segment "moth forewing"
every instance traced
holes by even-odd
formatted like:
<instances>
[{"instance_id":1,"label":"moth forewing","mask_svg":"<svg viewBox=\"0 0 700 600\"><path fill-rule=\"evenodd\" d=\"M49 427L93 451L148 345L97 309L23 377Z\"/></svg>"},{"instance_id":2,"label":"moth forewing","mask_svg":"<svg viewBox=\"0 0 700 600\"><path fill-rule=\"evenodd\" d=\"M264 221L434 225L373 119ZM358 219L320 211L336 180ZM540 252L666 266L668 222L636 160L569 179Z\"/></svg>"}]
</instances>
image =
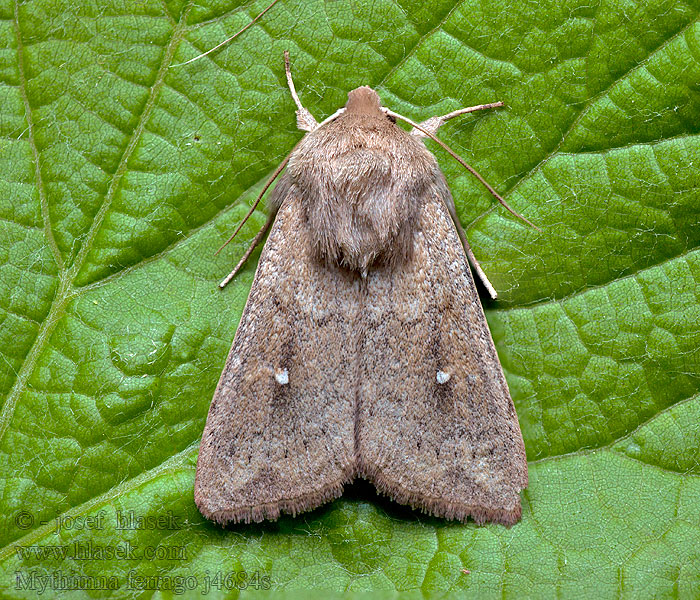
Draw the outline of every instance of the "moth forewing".
<instances>
[{"instance_id":1,"label":"moth forewing","mask_svg":"<svg viewBox=\"0 0 700 600\"><path fill-rule=\"evenodd\" d=\"M305 226L301 198L292 194L284 198L262 253L251 290L234 341L212 401L199 452L195 485L195 501L203 515L219 523L276 519L283 512L294 514L307 510L342 494L343 485L354 477L354 395L347 392L353 388L355 349L348 342L356 328L357 284L353 277L312 259L311 247L305 243ZM293 252L288 246L295 240Z\"/></svg>"},{"instance_id":2,"label":"moth forewing","mask_svg":"<svg viewBox=\"0 0 700 600\"><path fill-rule=\"evenodd\" d=\"M358 472L372 481L379 490L398 501L442 517L463 520L470 516L477 522L491 521L512 525L521 518L520 491L527 486L527 467L524 447L516 415L461 243L447 210L445 194L449 194L440 174L424 196L414 238L413 260L394 268L378 268L369 273L364 303L374 308L364 312L366 336L362 344L357 439Z\"/></svg>"}]
</instances>

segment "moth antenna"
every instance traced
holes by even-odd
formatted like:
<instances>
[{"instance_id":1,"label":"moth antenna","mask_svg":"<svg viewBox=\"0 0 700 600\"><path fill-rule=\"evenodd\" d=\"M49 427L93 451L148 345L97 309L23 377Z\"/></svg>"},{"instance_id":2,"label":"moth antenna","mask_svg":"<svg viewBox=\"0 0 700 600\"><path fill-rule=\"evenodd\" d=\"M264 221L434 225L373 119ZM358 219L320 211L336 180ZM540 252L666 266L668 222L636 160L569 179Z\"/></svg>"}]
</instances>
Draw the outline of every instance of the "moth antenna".
<instances>
[{"instance_id":1,"label":"moth antenna","mask_svg":"<svg viewBox=\"0 0 700 600\"><path fill-rule=\"evenodd\" d=\"M289 51L285 49L284 54L285 72L288 85L291 95L296 105L299 110L304 110L304 108L300 101L300 100L296 91L291 72L291 67Z\"/></svg>"},{"instance_id":2,"label":"moth antenna","mask_svg":"<svg viewBox=\"0 0 700 600\"><path fill-rule=\"evenodd\" d=\"M251 207L249 211L228 240L221 245L214 255L215 256L227 245L232 241L243 226L252 214L256 208L263 196L287 164L291 155L291 151L283 160L269 179Z\"/></svg>"},{"instance_id":3,"label":"moth antenna","mask_svg":"<svg viewBox=\"0 0 700 600\"><path fill-rule=\"evenodd\" d=\"M526 218L518 213L509 206L506 202L496 191L482 176L447 145L428 130L410 119L392 111L385 107L381 108L386 114L402 120L427 136L437 143L442 147L455 159L473 175L499 202L507 210L512 214L538 231L543 231Z\"/></svg>"},{"instance_id":4,"label":"moth antenna","mask_svg":"<svg viewBox=\"0 0 700 600\"><path fill-rule=\"evenodd\" d=\"M171 68L174 67L184 66L210 54L227 44L251 27L267 12L280 0L274 0L263 10L248 24L233 35L209 50L193 58L181 63L170 65Z\"/></svg>"},{"instance_id":5,"label":"moth antenna","mask_svg":"<svg viewBox=\"0 0 700 600\"><path fill-rule=\"evenodd\" d=\"M501 101L479 105L459 109L444 115L431 117L420 123L421 126L432 133L435 134L439 128L449 120L461 115L480 110L502 107L505 104ZM419 137L427 137L421 132L418 131L410 133Z\"/></svg>"},{"instance_id":6,"label":"moth antenna","mask_svg":"<svg viewBox=\"0 0 700 600\"><path fill-rule=\"evenodd\" d=\"M496 101L498 102L489 103L463 108L458 109L440 117L438 117L444 121L446 121L461 115L481 110L495 108L504 107L504 102L500 101Z\"/></svg>"},{"instance_id":7,"label":"moth antenna","mask_svg":"<svg viewBox=\"0 0 700 600\"><path fill-rule=\"evenodd\" d=\"M291 64L288 50L284 50L285 73L290 93L297 107L296 116L297 114L297 127L303 131L312 131L319 126L317 122L309 110L302 105L296 91L291 72Z\"/></svg>"},{"instance_id":8,"label":"moth antenna","mask_svg":"<svg viewBox=\"0 0 700 600\"><path fill-rule=\"evenodd\" d=\"M274 220L275 215L271 214L266 221L262 228L258 232L247 249L243 256L228 276L222 280L219 286L222 289L232 280L260 242Z\"/></svg>"}]
</instances>

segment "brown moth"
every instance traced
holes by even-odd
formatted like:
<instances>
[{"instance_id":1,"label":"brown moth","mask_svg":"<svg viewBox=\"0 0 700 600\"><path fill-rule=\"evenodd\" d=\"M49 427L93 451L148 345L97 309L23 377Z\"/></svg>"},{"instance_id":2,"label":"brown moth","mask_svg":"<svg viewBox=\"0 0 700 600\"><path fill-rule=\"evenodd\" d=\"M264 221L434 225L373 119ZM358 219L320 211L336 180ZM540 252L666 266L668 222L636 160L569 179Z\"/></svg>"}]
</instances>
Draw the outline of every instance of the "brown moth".
<instances>
[{"instance_id":1,"label":"brown moth","mask_svg":"<svg viewBox=\"0 0 700 600\"><path fill-rule=\"evenodd\" d=\"M526 457L519 423L471 275L468 256L492 295L496 294L476 262L460 227L446 179L420 138L431 137L444 121L459 114L502 103L474 107L416 124L381 106L379 95L367 86L350 91L346 106L320 124L302 107L295 92L287 60L287 75L301 130L308 131L267 185L287 166L269 200L272 215L224 286L272 225L233 344L212 402L199 451L194 496L201 514L221 524L278 519L281 513L299 514L341 495L344 484L363 476L391 499L443 518L513 525L521 516L520 492L528 483ZM394 124L397 116L415 127L410 133Z\"/></svg>"}]
</instances>

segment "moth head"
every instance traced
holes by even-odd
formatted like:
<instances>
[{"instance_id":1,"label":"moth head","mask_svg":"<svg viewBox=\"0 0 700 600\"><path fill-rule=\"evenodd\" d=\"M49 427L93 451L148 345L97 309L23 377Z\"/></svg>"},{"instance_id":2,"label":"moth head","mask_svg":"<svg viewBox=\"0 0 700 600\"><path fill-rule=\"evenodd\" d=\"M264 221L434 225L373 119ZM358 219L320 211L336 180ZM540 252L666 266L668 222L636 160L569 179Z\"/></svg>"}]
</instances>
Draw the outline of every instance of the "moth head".
<instances>
[{"instance_id":1,"label":"moth head","mask_svg":"<svg viewBox=\"0 0 700 600\"><path fill-rule=\"evenodd\" d=\"M348 93L348 100L345 107L345 112L371 116L385 116L382 110L380 97L374 90L367 86L363 86L353 90Z\"/></svg>"}]
</instances>

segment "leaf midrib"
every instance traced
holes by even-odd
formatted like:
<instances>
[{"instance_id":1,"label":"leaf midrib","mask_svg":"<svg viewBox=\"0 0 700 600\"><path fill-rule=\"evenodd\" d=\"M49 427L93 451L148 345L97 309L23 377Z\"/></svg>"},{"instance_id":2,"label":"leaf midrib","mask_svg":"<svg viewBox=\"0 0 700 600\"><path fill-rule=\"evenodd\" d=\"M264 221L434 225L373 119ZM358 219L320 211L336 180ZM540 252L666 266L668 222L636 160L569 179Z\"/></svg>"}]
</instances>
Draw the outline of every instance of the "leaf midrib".
<instances>
[{"instance_id":1,"label":"leaf midrib","mask_svg":"<svg viewBox=\"0 0 700 600\"><path fill-rule=\"evenodd\" d=\"M19 25L19 0L14 0L14 15L13 26L17 43L18 66L20 83L19 88L25 110L28 134L28 139L31 149L35 167L35 174L40 202L44 231L54 259L60 272L66 267L54 236L50 220L48 201L42 177L38 149L35 141L33 115L26 88L26 77L24 67L24 46ZM0 428L2 422L0 418Z\"/></svg>"},{"instance_id":2,"label":"leaf midrib","mask_svg":"<svg viewBox=\"0 0 700 600\"><path fill-rule=\"evenodd\" d=\"M18 0L15 0L14 25L17 37L20 68L20 86L25 103L31 145L34 152L35 166L45 230L55 258L59 269L59 284L53 299L30 350L18 373L14 384L0 412L0 439L4 440L16 406L36 365L38 358L69 302L81 293L73 284L82 267L86 257L109 209L123 177L127 170L128 161L137 145L145 129L162 86L170 63L186 29L187 16L192 6L191 0L182 12L179 20L173 30L169 43L164 49L162 61L150 90L148 98L139 119L123 152L102 203L71 267L66 269L53 235L48 206L48 200L44 191L44 184L41 176L39 156L34 137L31 107L26 92L27 81L22 66L22 44Z\"/></svg>"},{"instance_id":3,"label":"leaf midrib","mask_svg":"<svg viewBox=\"0 0 700 600\"><path fill-rule=\"evenodd\" d=\"M55 530L55 523L58 518L69 516L74 517L89 513L94 508L113 499L118 498L127 492L133 490L165 473L176 470L184 466L190 460L190 456L199 445L198 440L155 467L124 481L102 493L64 512L21 537L10 541L0 548L0 561L6 560L14 551L15 545L28 546L41 539Z\"/></svg>"}]
</instances>

